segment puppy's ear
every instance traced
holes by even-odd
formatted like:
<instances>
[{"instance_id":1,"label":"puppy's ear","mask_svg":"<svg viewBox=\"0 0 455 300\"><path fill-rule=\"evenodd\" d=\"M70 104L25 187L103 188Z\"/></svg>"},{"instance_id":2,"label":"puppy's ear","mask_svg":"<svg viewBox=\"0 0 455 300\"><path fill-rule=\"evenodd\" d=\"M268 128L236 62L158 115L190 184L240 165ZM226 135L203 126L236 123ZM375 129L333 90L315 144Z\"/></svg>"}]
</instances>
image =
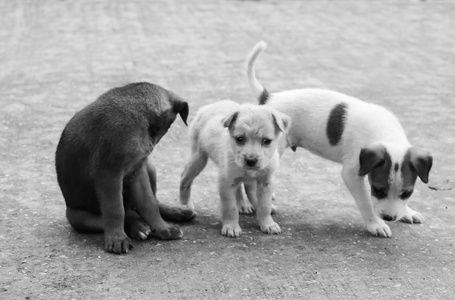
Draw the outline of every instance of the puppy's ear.
<instances>
[{"instance_id":1,"label":"puppy's ear","mask_svg":"<svg viewBox=\"0 0 455 300\"><path fill-rule=\"evenodd\" d=\"M286 115L277 111L273 111L275 112L272 112L272 116L275 128L285 133L287 133L287 132L290 127L291 119Z\"/></svg>"},{"instance_id":2,"label":"puppy's ear","mask_svg":"<svg viewBox=\"0 0 455 300\"><path fill-rule=\"evenodd\" d=\"M384 146L380 145L377 145L361 149L359 157L360 167L358 175L363 177L376 167L380 165L385 163L385 156L386 150Z\"/></svg>"},{"instance_id":3,"label":"puppy's ear","mask_svg":"<svg viewBox=\"0 0 455 300\"><path fill-rule=\"evenodd\" d=\"M175 113L178 113L181 117L184 123L188 126L187 121L187 120L189 113L189 106L187 102L182 98L174 93L170 92L170 97L172 105L172 108Z\"/></svg>"},{"instance_id":4,"label":"puppy's ear","mask_svg":"<svg viewBox=\"0 0 455 300\"><path fill-rule=\"evenodd\" d=\"M410 157L410 162L412 167L416 172L418 176L424 183L428 183L429 177L429 173L431 169L433 160L432 156L428 153L424 153L414 148L409 149Z\"/></svg>"},{"instance_id":5,"label":"puppy's ear","mask_svg":"<svg viewBox=\"0 0 455 300\"><path fill-rule=\"evenodd\" d=\"M235 123L238 117L239 113L239 111L237 111L229 115L224 119L223 120L223 126L228 128L230 130Z\"/></svg>"}]
</instances>

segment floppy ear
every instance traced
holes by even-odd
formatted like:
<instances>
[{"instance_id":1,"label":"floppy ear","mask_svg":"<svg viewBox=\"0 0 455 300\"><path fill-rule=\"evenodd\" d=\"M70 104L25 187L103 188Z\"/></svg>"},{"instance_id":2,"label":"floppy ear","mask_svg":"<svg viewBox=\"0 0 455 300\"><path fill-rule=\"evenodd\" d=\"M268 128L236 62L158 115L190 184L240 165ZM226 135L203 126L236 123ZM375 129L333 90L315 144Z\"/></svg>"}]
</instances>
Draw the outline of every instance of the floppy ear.
<instances>
[{"instance_id":1,"label":"floppy ear","mask_svg":"<svg viewBox=\"0 0 455 300\"><path fill-rule=\"evenodd\" d=\"M230 130L235 123L238 117L239 113L239 111L237 111L233 113L227 116L227 117L223 119L223 126L228 128Z\"/></svg>"},{"instance_id":2,"label":"floppy ear","mask_svg":"<svg viewBox=\"0 0 455 300\"><path fill-rule=\"evenodd\" d=\"M188 126L187 121L187 120L189 113L189 106L187 102L181 102L177 105L179 106L176 110L176 111L181 117L184 123Z\"/></svg>"},{"instance_id":3,"label":"floppy ear","mask_svg":"<svg viewBox=\"0 0 455 300\"><path fill-rule=\"evenodd\" d=\"M179 114L184 122L188 127L187 120L189 113L189 106L187 102L182 98L175 94L171 92L170 93L172 105L172 108L174 112Z\"/></svg>"},{"instance_id":4,"label":"floppy ear","mask_svg":"<svg viewBox=\"0 0 455 300\"><path fill-rule=\"evenodd\" d=\"M286 115L277 111L273 112L272 111L272 116L275 127L277 129L285 133L287 133L288 130L290 126L291 120L289 119L291 118Z\"/></svg>"},{"instance_id":5,"label":"floppy ear","mask_svg":"<svg viewBox=\"0 0 455 300\"><path fill-rule=\"evenodd\" d=\"M366 148L362 148L359 155L360 167L358 175L360 176L364 176L370 172L371 170L385 162L385 153L386 151L384 146L380 145L376 145L371 147Z\"/></svg>"},{"instance_id":6,"label":"floppy ear","mask_svg":"<svg viewBox=\"0 0 455 300\"><path fill-rule=\"evenodd\" d=\"M429 178L429 173L432 166L433 159L431 155L428 153L423 153L418 150L414 149L416 148L412 148L408 151L410 151L410 162L412 167L416 172L418 176L424 183L428 183Z\"/></svg>"}]
</instances>

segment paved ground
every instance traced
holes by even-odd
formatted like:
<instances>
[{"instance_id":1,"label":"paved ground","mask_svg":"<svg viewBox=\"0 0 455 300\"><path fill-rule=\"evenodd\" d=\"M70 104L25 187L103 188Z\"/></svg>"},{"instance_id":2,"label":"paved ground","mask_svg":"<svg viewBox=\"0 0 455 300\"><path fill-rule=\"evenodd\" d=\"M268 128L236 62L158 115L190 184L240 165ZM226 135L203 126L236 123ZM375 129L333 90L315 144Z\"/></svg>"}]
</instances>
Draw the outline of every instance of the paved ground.
<instances>
[{"instance_id":1,"label":"paved ground","mask_svg":"<svg viewBox=\"0 0 455 300\"><path fill-rule=\"evenodd\" d=\"M108 1L2 1L0 7L0 299L279 299L455 299L455 204L454 200L455 132L455 3L446 1ZM252 97L242 73L243 60L253 45L263 38L270 45L258 64L258 74L270 91L301 87L323 87L338 90L388 107L400 117L412 143L428 148L434 154L434 165L429 186L418 183L411 204L427 218L424 225L392 224L393 237L389 239L372 237L365 231L359 212L339 176L340 167L299 149L297 153L287 152L283 157L277 185L279 212L276 218L284 232L279 236L268 236L259 232L254 217L241 216L244 235L237 239L221 237L214 165L210 165L195 182L194 197L199 215L196 221L180 225L185 234L183 240L168 242L153 240L135 243L134 252L119 257L103 251L101 235L82 235L73 231L64 217L64 203L55 178L54 153L60 133L71 116L106 90L130 82L146 80L162 85L184 96L190 102L191 116L203 105L223 98L252 103ZM176 204L179 175L188 150L187 129L179 119L153 154L159 174L159 199Z\"/></svg>"}]
</instances>

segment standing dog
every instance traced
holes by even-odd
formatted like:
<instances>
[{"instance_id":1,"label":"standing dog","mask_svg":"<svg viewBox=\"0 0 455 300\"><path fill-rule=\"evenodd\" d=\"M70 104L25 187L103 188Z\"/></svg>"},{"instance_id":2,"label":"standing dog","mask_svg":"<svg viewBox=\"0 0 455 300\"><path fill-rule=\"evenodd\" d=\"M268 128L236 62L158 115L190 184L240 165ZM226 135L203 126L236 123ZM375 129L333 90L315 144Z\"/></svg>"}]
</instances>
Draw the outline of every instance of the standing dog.
<instances>
[{"instance_id":1,"label":"standing dog","mask_svg":"<svg viewBox=\"0 0 455 300\"><path fill-rule=\"evenodd\" d=\"M248 56L246 66L249 83L252 89L259 99L259 104L266 104L288 115L291 119L292 125L281 144L280 153L289 146L295 151L297 147L302 147L322 157L342 164L342 178L354 198L363 218L366 222L368 231L377 236L390 237L392 233L389 227L384 221L393 221L398 220L410 223L422 223L424 219L421 214L408 207L408 200L413 191L417 176L426 184L432 164L432 156L411 146L399 122L394 115L384 108L337 92L319 89L304 89L273 93L268 93L255 77L254 65L258 55L266 49L265 42L259 42ZM368 193L365 182L366 174L371 187L371 197Z\"/></svg>"},{"instance_id":2,"label":"standing dog","mask_svg":"<svg viewBox=\"0 0 455 300\"><path fill-rule=\"evenodd\" d=\"M219 166L218 184L221 201L222 235L232 237L238 237L241 233L241 229L238 223L239 210L244 213L251 213L253 208L244 201L240 187L243 182L247 195L256 210L257 218L261 231L271 234L277 234L281 232L279 225L271 218L272 204L272 187L274 173L280 163L277 148L281 136L289 127L289 118L270 107L245 104L241 105L231 101L222 101L201 108L190 126L191 155L181 177L180 190L180 203L191 208L195 207L190 200L191 185L194 179L205 167L209 157Z\"/></svg>"},{"instance_id":3,"label":"standing dog","mask_svg":"<svg viewBox=\"0 0 455 300\"><path fill-rule=\"evenodd\" d=\"M76 230L83 232L104 232L106 251L125 254L132 246L128 236L138 239L146 239L149 235L164 239L177 239L183 235L177 226L171 226L164 222L161 216L173 220L189 220L196 215L190 210L171 207L160 204L156 198L156 172L148 157L158 142L168 130L179 113L185 123L189 112L188 104L175 94L151 83L135 83L110 90L75 115L67 124L61 136L56 152L56 169L58 181L67 205L66 215L69 222Z\"/></svg>"}]
</instances>

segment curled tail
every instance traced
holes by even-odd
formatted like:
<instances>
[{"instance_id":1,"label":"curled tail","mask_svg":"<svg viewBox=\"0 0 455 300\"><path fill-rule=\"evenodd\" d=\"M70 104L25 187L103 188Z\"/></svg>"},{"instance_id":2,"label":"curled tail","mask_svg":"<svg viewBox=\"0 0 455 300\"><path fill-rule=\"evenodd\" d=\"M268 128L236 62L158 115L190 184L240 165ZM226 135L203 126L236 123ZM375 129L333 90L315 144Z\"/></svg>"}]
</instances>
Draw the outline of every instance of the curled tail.
<instances>
[{"instance_id":1,"label":"curled tail","mask_svg":"<svg viewBox=\"0 0 455 300\"><path fill-rule=\"evenodd\" d=\"M257 57L266 49L267 45L263 40L257 43L249 54L246 63L246 71L250 87L254 93L258 98L259 104L262 105L266 103L269 97L269 93L260 83L257 79L255 74L255 70L254 68Z\"/></svg>"}]
</instances>

